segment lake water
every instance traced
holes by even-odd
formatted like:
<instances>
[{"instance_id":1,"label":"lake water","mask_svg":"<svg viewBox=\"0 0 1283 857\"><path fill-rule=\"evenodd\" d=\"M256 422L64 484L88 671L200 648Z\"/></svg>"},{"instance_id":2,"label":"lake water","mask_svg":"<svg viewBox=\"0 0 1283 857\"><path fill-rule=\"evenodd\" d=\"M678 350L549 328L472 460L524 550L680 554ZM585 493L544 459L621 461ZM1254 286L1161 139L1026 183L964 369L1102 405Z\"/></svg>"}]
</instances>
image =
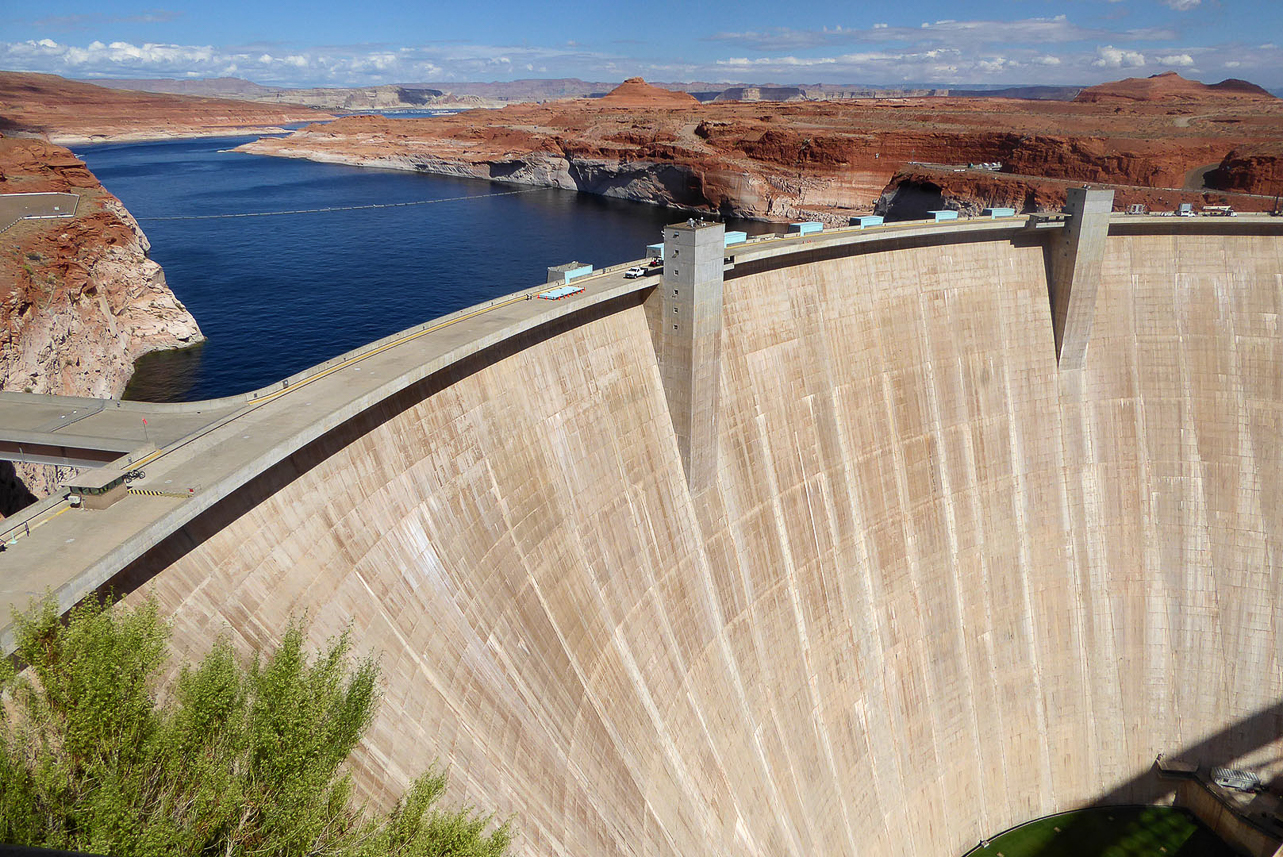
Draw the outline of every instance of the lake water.
<instances>
[{"instance_id":1,"label":"lake water","mask_svg":"<svg viewBox=\"0 0 1283 857\"><path fill-rule=\"evenodd\" d=\"M241 154L225 151L250 137L82 146L76 150L109 191L117 195L140 222L173 291L197 319L208 341L196 348L150 355L140 361L125 398L154 401L196 400L246 392L423 321L545 281L547 266L577 260L601 267L643 257L646 245L661 240L662 225L684 219L681 212L570 192ZM157 219L426 201L432 204L274 216L175 220ZM755 233L769 230L767 224L738 222L727 226Z\"/></svg>"}]
</instances>

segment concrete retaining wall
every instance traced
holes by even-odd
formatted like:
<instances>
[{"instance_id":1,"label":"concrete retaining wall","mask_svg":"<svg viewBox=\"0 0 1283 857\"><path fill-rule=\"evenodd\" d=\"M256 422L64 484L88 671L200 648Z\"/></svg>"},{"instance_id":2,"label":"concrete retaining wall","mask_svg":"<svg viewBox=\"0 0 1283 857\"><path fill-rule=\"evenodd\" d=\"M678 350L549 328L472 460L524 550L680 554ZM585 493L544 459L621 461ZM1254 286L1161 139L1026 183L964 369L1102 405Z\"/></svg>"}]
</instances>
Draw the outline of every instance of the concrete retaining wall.
<instances>
[{"instance_id":1,"label":"concrete retaining wall","mask_svg":"<svg viewBox=\"0 0 1283 857\"><path fill-rule=\"evenodd\" d=\"M1213 793L1210 787L1196 780L1188 780L1181 783L1178 792L1178 805L1187 808L1195 814L1202 823L1215 832L1218 837L1249 857L1276 857L1283 849L1276 838L1246 821Z\"/></svg>"}]
</instances>

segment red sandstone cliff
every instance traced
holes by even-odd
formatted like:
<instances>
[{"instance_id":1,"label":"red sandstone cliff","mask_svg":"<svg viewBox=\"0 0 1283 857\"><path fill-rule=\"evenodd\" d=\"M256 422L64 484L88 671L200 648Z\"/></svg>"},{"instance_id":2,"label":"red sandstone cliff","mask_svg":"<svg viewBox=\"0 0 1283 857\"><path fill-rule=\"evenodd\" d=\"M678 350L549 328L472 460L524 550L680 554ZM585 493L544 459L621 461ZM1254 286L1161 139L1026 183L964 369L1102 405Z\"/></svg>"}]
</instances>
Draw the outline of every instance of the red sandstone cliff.
<instances>
[{"instance_id":1,"label":"red sandstone cliff","mask_svg":"<svg viewBox=\"0 0 1283 857\"><path fill-rule=\"evenodd\" d=\"M1234 149L1226 155L1217 168L1208 173L1207 180L1215 186L1227 190L1269 196L1283 194L1283 144L1282 143L1247 145L1240 149Z\"/></svg>"},{"instance_id":2,"label":"red sandstone cliff","mask_svg":"<svg viewBox=\"0 0 1283 857\"><path fill-rule=\"evenodd\" d=\"M196 322L167 286L160 266L148 258L149 243L134 219L70 151L38 139L0 137L0 193L72 192L81 197L74 218L21 220L4 230L0 269L0 387L9 390L116 398L123 392L137 358L151 351L194 344L203 339ZM36 494L48 491L60 476L43 468L19 468ZM13 511L12 503L0 513Z\"/></svg>"},{"instance_id":3,"label":"red sandstone cliff","mask_svg":"<svg viewBox=\"0 0 1283 857\"><path fill-rule=\"evenodd\" d=\"M1216 192L1268 193L1270 162L1257 159L1236 161L1232 169L1212 170L1234 151L1283 145L1283 102L1231 86L1241 97L1224 98L1224 89L1166 77L1150 87L1149 97L1120 103L1090 98L1078 103L976 98L881 99L773 104L742 102L702 104L632 78L607 97L515 106L428 119L351 118L307 127L286 138L263 139L242 147L244 151L557 187L701 211L768 219L816 218L840 223L852 213L871 210L904 176L927 166L953 173L948 182L964 205L981 206L996 197L1032 209L1063 199L1064 182L1111 184L1147 199L1201 191L1205 174ZM1267 208L1265 198L1235 197L1231 203L1243 210ZM1001 162L1001 173L967 168L969 164ZM1161 90L1180 90L1169 99Z\"/></svg>"},{"instance_id":4,"label":"red sandstone cliff","mask_svg":"<svg viewBox=\"0 0 1283 857\"><path fill-rule=\"evenodd\" d=\"M623 83L601 98L597 103L614 107L690 107L699 104L698 100L688 93L673 91L649 85L640 77L627 78Z\"/></svg>"}]
</instances>

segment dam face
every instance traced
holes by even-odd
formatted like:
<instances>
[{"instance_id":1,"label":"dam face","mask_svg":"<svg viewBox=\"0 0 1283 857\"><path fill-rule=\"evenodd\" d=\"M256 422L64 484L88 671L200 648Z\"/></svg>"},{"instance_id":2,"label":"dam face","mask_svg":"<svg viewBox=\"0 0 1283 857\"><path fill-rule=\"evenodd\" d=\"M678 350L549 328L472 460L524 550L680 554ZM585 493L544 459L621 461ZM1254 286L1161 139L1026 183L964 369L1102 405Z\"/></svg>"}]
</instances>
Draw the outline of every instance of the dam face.
<instances>
[{"instance_id":1,"label":"dam face","mask_svg":"<svg viewBox=\"0 0 1283 857\"><path fill-rule=\"evenodd\" d=\"M985 836L1033 817L1090 804L1159 801L1168 790L1148 773L1157 753L1279 768L1283 605L1283 241L1267 235L1109 235L1083 367L1058 367L1044 249L1003 239L911 247L732 271L725 280L715 475L695 492L688 486L643 305L591 314L489 361L407 390L306 446L148 553L136 570L175 621L175 647L194 657L224 632L244 651L270 646L292 615L307 613L317 642L352 624L361 649L382 655L385 701L353 764L363 793L385 802L435 758L449 765L453 798L518 816L517 854L615 855L960 854Z\"/></svg>"}]
</instances>

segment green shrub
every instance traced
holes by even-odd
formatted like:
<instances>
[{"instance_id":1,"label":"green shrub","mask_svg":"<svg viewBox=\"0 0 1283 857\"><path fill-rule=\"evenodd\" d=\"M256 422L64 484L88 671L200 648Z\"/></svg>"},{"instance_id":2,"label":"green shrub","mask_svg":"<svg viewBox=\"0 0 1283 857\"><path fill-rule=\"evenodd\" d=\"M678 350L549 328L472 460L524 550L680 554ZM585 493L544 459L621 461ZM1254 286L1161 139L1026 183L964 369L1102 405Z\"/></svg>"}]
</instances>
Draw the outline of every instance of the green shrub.
<instances>
[{"instance_id":1,"label":"green shrub","mask_svg":"<svg viewBox=\"0 0 1283 857\"><path fill-rule=\"evenodd\" d=\"M458 855L462 857L501 857L512 840L509 822L493 827L493 817L467 809L444 811L435 806L447 786L445 774L434 767L415 781L400 802L386 815L353 805L351 778L339 769L372 720L379 701L377 665L371 659L352 664L349 634L343 634L312 662L304 650L302 626L291 623L275 653L242 669L227 642L221 639L197 666L184 665L162 705L158 704L158 677L165 665L169 630L153 601L132 612L90 599L61 622L52 600L16 618L17 660L30 666L20 675L0 660L0 683L11 705L0 708L0 842L75 850L124 857L132 855Z\"/></svg>"}]
</instances>

